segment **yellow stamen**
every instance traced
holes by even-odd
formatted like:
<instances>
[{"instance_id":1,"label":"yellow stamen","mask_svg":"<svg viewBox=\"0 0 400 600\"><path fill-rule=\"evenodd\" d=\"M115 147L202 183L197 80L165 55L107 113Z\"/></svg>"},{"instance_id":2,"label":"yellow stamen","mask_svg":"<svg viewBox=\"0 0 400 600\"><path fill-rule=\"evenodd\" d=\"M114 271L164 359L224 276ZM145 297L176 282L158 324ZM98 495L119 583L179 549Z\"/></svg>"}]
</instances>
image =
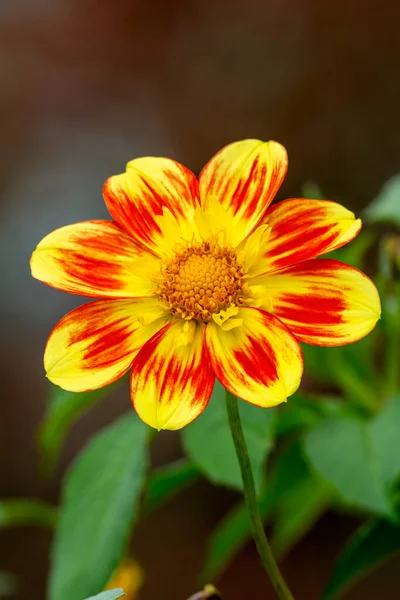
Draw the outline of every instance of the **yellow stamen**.
<instances>
[{"instance_id":1,"label":"yellow stamen","mask_svg":"<svg viewBox=\"0 0 400 600\"><path fill-rule=\"evenodd\" d=\"M171 312L187 320L194 319L207 322L211 319L213 314L232 307L241 306L244 302L243 290L245 270L238 261L235 251L229 248L223 248L218 244L207 240L201 243L188 245L184 250L176 253L173 259L164 264L162 268L162 280L158 287L156 294L161 302L167 304Z\"/></svg>"}]
</instances>

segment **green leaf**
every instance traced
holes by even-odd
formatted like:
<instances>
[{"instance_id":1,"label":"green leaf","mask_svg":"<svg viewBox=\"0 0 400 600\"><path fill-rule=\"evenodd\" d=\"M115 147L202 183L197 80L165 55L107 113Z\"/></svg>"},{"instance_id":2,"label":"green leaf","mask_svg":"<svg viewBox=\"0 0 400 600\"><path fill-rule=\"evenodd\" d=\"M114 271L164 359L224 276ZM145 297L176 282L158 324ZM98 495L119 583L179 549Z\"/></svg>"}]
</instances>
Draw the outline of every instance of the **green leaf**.
<instances>
[{"instance_id":1,"label":"green leaf","mask_svg":"<svg viewBox=\"0 0 400 600\"><path fill-rule=\"evenodd\" d=\"M381 293L382 305L382 317L381 324L384 334L384 348L382 386L384 396L389 397L396 393L400 388L400 369L399 371L400 358L400 282L390 280L385 283L385 290Z\"/></svg>"},{"instance_id":2,"label":"green leaf","mask_svg":"<svg viewBox=\"0 0 400 600\"><path fill-rule=\"evenodd\" d=\"M105 586L120 561L127 540L138 511L138 504L148 460L147 453L147 439L149 430L145 424L131 413L98 433L89 443L70 468L65 479L59 518L53 550L53 566L50 582L50 600L71 600L71 597L85 598Z\"/></svg>"},{"instance_id":3,"label":"green leaf","mask_svg":"<svg viewBox=\"0 0 400 600\"><path fill-rule=\"evenodd\" d=\"M121 588L117 588L117 589L106 591L99 594L86 599L87 600L116 600L121 597L125 595L125 593Z\"/></svg>"},{"instance_id":4,"label":"green leaf","mask_svg":"<svg viewBox=\"0 0 400 600\"><path fill-rule=\"evenodd\" d=\"M377 457L377 461L381 467L383 477L387 485L391 488L400 474L400 447L399 443L400 421L400 393L385 405L379 414L375 417L371 423L371 432L376 450Z\"/></svg>"},{"instance_id":5,"label":"green leaf","mask_svg":"<svg viewBox=\"0 0 400 600\"><path fill-rule=\"evenodd\" d=\"M331 503L332 494L322 480L311 473L307 473L297 484L290 489L290 493L286 494L281 500L278 507L277 514L274 519L274 526L273 535L271 538L271 544L275 554L280 558L294 547L298 541L304 537L312 528L326 510L327 510Z\"/></svg>"},{"instance_id":6,"label":"green leaf","mask_svg":"<svg viewBox=\"0 0 400 600\"><path fill-rule=\"evenodd\" d=\"M220 521L209 539L207 553L204 566L200 578L202 583L215 580L226 568L240 550L251 538L251 527L245 503L240 503L228 512L226 516ZM266 484L260 494L258 504L261 516L264 522L268 519L272 512L282 501L287 495L292 494L298 485L302 485L303 480L310 478L310 471L302 455L300 445L296 443L284 450L274 463Z\"/></svg>"},{"instance_id":7,"label":"green leaf","mask_svg":"<svg viewBox=\"0 0 400 600\"><path fill-rule=\"evenodd\" d=\"M390 424L390 417L400 417L398 406L389 405L377 418L369 421L352 418L333 418L322 421L305 437L305 450L312 465L333 487L345 503L380 514L388 516L393 516L392 500L390 495L394 477L398 473L399 453L398 443L393 444L395 424ZM386 435L386 429L390 427L390 435ZM397 423L398 432L400 423Z\"/></svg>"},{"instance_id":8,"label":"green leaf","mask_svg":"<svg viewBox=\"0 0 400 600\"><path fill-rule=\"evenodd\" d=\"M231 487L242 490L242 482L240 470L233 443L226 410L225 397L225 391L219 382L216 382L211 401L202 415L193 423L183 430L183 442L187 454L199 469L214 483ZM276 409L263 409L240 400L239 409L247 445L255 479L256 489L260 489L263 473L266 458L273 444L274 436L273 430L277 414Z\"/></svg>"},{"instance_id":9,"label":"green leaf","mask_svg":"<svg viewBox=\"0 0 400 600\"><path fill-rule=\"evenodd\" d=\"M327 254L326 256L330 258L334 258L358 268L362 268L364 262L365 254L377 239L377 232L370 230L363 230L357 237L348 244L341 248Z\"/></svg>"},{"instance_id":10,"label":"green leaf","mask_svg":"<svg viewBox=\"0 0 400 600\"><path fill-rule=\"evenodd\" d=\"M0 572L0 597L7 597L16 594L18 590L17 582L15 576L9 573L4 572Z\"/></svg>"},{"instance_id":11,"label":"green leaf","mask_svg":"<svg viewBox=\"0 0 400 600\"><path fill-rule=\"evenodd\" d=\"M322 199L326 199L326 197L319 185L319 184L312 180L307 180L309 181L304 182L302 186L301 191L303 197L309 199L315 199L317 200Z\"/></svg>"},{"instance_id":12,"label":"green leaf","mask_svg":"<svg viewBox=\"0 0 400 600\"><path fill-rule=\"evenodd\" d=\"M159 508L165 502L171 499L188 486L199 478L200 474L197 468L187 459L183 459L162 467L152 472L148 480L143 503L145 513L148 514Z\"/></svg>"},{"instance_id":13,"label":"green leaf","mask_svg":"<svg viewBox=\"0 0 400 600\"><path fill-rule=\"evenodd\" d=\"M400 227L400 213L399 209L400 197L400 173L387 181L382 188L379 194L369 206L364 210L367 221L371 223L382 222L390 222Z\"/></svg>"},{"instance_id":14,"label":"green leaf","mask_svg":"<svg viewBox=\"0 0 400 600\"><path fill-rule=\"evenodd\" d=\"M333 348L326 348L308 345L302 345L305 364L305 372L311 373L313 377L323 385L331 385L337 387L354 407L360 407L368 412L376 410L377 400L376 382L378 377L374 363L374 356L373 334L352 345Z\"/></svg>"},{"instance_id":15,"label":"green leaf","mask_svg":"<svg viewBox=\"0 0 400 600\"><path fill-rule=\"evenodd\" d=\"M307 396L297 392L285 403L278 408L278 417L275 429L276 438L286 435L312 428L320 421L328 416L340 416L349 411L348 406L334 398L327 396Z\"/></svg>"},{"instance_id":16,"label":"green leaf","mask_svg":"<svg viewBox=\"0 0 400 600\"><path fill-rule=\"evenodd\" d=\"M382 519L376 519L362 526L352 537L342 553L332 575L326 590L321 600L330 600L335 597L341 595L358 581L393 555L400 551L400 528Z\"/></svg>"},{"instance_id":17,"label":"green leaf","mask_svg":"<svg viewBox=\"0 0 400 600\"><path fill-rule=\"evenodd\" d=\"M39 500L19 499L10 499L0 502L0 528L8 527L32 525L52 528L55 524L56 518L56 512L55 508Z\"/></svg>"},{"instance_id":18,"label":"green leaf","mask_svg":"<svg viewBox=\"0 0 400 600\"><path fill-rule=\"evenodd\" d=\"M111 385L89 392L82 392L76 393L67 391L55 385L51 385L48 404L46 413L40 425L37 436L39 448L43 456L43 466L46 472L50 471L54 468L60 453L62 446L69 431L73 424L96 403L110 394L115 388L119 386L120 380Z\"/></svg>"}]
</instances>

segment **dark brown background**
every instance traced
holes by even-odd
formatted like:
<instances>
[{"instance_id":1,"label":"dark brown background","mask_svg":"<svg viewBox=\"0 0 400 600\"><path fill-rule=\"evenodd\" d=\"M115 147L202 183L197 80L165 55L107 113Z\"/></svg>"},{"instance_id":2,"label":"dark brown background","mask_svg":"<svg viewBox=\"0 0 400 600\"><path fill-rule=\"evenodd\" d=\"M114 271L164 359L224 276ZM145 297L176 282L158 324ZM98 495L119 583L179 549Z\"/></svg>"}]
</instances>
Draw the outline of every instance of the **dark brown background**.
<instances>
[{"instance_id":1,"label":"dark brown background","mask_svg":"<svg viewBox=\"0 0 400 600\"><path fill-rule=\"evenodd\" d=\"M327 195L355 209L365 206L387 178L400 170L400 35L400 6L398 2L291 0L205 0L198 2L171 0L0 0L0 175L1 345L0 496L38 495L56 501L59 487L38 478L34 434L44 408L46 385L42 369L42 349L51 326L79 300L47 288L29 277L28 259L34 246L49 230L76 221L107 216L101 197L101 186L105 177L120 171L129 158L146 154L167 155L182 161L196 172L224 143L245 137L276 139L288 147L291 168L280 196L298 195L305 179L316 179ZM134 546L148 576L142 599L184 600L193 591L194 579L201 563L206 536L233 497L203 484L188 492L140 527ZM335 555L355 523L332 516L325 518L283 565L298 600L314 600L323 586ZM48 535L38 530L0 531L0 569L19 573L23 589L17 600L43 600L49 543ZM274 598L250 546L220 582L227 600ZM62 461L63 468L92 431L130 405L126 389L90 413L71 433ZM396 572L400 564L394 561L348 595L349 600L397 597ZM163 434L155 445L155 460L163 463L178 454L178 441L174 434Z\"/></svg>"}]
</instances>

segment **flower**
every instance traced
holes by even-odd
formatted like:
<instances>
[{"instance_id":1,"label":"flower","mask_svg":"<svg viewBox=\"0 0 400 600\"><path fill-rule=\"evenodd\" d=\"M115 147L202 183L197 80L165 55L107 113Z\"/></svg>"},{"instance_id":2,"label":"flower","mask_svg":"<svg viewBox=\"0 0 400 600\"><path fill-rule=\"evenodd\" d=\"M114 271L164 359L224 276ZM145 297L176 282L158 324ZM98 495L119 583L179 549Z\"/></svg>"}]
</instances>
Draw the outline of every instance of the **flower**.
<instances>
[{"instance_id":1,"label":"flower","mask_svg":"<svg viewBox=\"0 0 400 600\"><path fill-rule=\"evenodd\" d=\"M219 593L213 585L206 585L203 591L197 593L191 596L188 600L221 600L221 597Z\"/></svg>"},{"instance_id":2,"label":"flower","mask_svg":"<svg viewBox=\"0 0 400 600\"><path fill-rule=\"evenodd\" d=\"M76 392L92 390L109 384L131 369L131 398L141 420L158 429L179 429L201 415L212 393L215 377L233 394L260 407L272 407L285 401L298 387L304 370L300 342L330 346L352 343L372 331L380 315L380 300L373 282L359 270L335 260L317 257L346 244L360 232L361 221L339 204L325 200L289 199L270 205L287 172L287 151L278 143L248 139L227 145L208 162L198 178L184 166L167 158L144 157L130 161L124 174L110 177L104 185L104 198L113 220L89 221L57 229L42 240L31 257L32 275L46 284L71 293L100 298L71 311L55 326L47 342L44 363L48 378L62 388Z\"/></svg>"},{"instance_id":3,"label":"flower","mask_svg":"<svg viewBox=\"0 0 400 600\"><path fill-rule=\"evenodd\" d=\"M138 563L134 560L130 558L124 558L113 574L104 590L112 590L118 588L122 588L125 593L124 600L136 600L138 593L142 586L144 578L142 570Z\"/></svg>"}]
</instances>

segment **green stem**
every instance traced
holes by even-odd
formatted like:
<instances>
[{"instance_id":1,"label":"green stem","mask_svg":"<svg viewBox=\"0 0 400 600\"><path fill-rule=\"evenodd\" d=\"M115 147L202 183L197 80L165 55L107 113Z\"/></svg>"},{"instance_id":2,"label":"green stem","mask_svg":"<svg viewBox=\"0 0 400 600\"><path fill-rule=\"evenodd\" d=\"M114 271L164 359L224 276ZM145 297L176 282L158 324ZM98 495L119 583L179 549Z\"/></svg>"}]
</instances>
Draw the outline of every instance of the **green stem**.
<instances>
[{"instance_id":1,"label":"green stem","mask_svg":"<svg viewBox=\"0 0 400 600\"><path fill-rule=\"evenodd\" d=\"M230 427L240 467L243 483L243 489L246 503L250 518L253 535L260 558L265 569L268 574L277 595L280 600L295 600L289 589L279 569L265 534L263 523L259 511L257 501L253 475L240 417L238 405L238 399L226 390L226 403Z\"/></svg>"}]
</instances>

